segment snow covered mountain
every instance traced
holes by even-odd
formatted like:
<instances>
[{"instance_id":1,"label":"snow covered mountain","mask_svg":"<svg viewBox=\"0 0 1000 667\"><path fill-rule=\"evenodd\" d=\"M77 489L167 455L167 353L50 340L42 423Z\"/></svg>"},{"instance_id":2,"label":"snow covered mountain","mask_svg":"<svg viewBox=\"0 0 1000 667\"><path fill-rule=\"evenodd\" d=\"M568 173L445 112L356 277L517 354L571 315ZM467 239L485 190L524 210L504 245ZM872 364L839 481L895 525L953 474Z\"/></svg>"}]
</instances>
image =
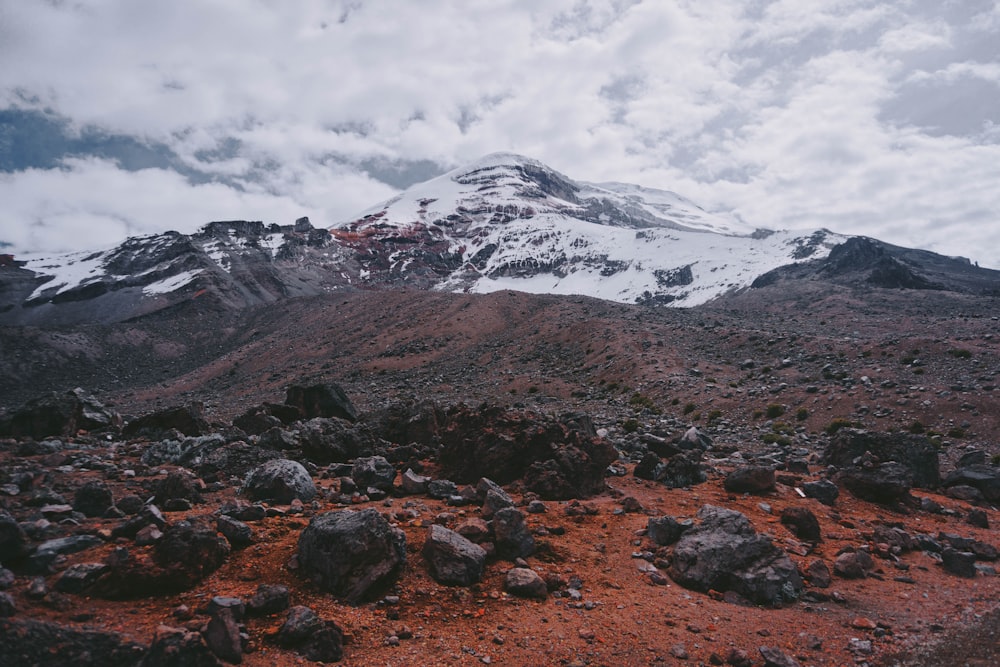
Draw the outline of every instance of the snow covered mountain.
<instances>
[{"instance_id":1,"label":"snow covered mountain","mask_svg":"<svg viewBox=\"0 0 1000 667\"><path fill-rule=\"evenodd\" d=\"M695 306L731 291L747 287L760 275L786 264L821 258L847 238L825 231L774 232L752 228L730 217L708 213L675 193L619 183L594 184L574 181L535 160L510 153L497 153L418 185L330 230L339 243L355 250L364 282L455 291L487 292L508 289L537 293L584 294L613 301Z\"/></svg>"},{"instance_id":2,"label":"snow covered mountain","mask_svg":"<svg viewBox=\"0 0 1000 667\"><path fill-rule=\"evenodd\" d=\"M709 213L675 193L619 183L578 183L535 160L510 153L497 153L418 185L327 230L314 228L307 218L285 226L244 221L212 222L191 236L173 232L131 239L104 251L52 256L0 256L0 324L57 325L119 321L178 307L235 309L343 289L426 289L483 293L506 289L548 294L578 294L627 303L692 307L755 286L790 280L830 281L872 288L943 289L1000 295L1000 272L976 268L964 260L891 246L872 239L841 236L822 229L795 232L755 229L731 217Z\"/></svg>"}]
</instances>

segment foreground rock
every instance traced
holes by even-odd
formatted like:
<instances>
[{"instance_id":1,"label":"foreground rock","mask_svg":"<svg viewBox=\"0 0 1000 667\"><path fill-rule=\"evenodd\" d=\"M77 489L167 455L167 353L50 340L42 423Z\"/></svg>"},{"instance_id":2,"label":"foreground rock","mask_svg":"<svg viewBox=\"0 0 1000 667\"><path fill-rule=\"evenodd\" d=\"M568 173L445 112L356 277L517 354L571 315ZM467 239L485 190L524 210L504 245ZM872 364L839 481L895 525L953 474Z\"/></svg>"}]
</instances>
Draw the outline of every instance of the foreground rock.
<instances>
[{"instance_id":1,"label":"foreground rock","mask_svg":"<svg viewBox=\"0 0 1000 667\"><path fill-rule=\"evenodd\" d=\"M115 412L106 408L95 397L79 388L62 393L54 393L30 400L6 416L0 418L0 435L21 438L29 437L38 440L53 436L72 436L80 430L93 431L117 427L122 423L121 417Z\"/></svg>"},{"instance_id":2,"label":"foreground rock","mask_svg":"<svg viewBox=\"0 0 1000 667\"><path fill-rule=\"evenodd\" d=\"M242 494L253 500L269 501L280 504L288 504L297 498L306 503L316 496L316 488L309 473L300 463L287 459L274 459L264 463L249 474L241 490Z\"/></svg>"},{"instance_id":3,"label":"foreground rock","mask_svg":"<svg viewBox=\"0 0 1000 667\"><path fill-rule=\"evenodd\" d=\"M142 661L145 647L128 641L116 633L75 629L33 619L0 619L0 665L10 666L23 665L71 665L85 667L133 667ZM164 664L160 663L141 662L145 665Z\"/></svg>"},{"instance_id":4,"label":"foreground rock","mask_svg":"<svg viewBox=\"0 0 1000 667\"><path fill-rule=\"evenodd\" d=\"M702 592L713 590L721 592L732 591L755 604L778 605L796 599L802 590L802 582L795 566L783 551L773 545L768 537L755 532L746 516L738 512L705 504L697 513L701 523L684 532L674 548L673 561L668 573L680 585Z\"/></svg>"},{"instance_id":5,"label":"foreground rock","mask_svg":"<svg viewBox=\"0 0 1000 667\"><path fill-rule=\"evenodd\" d=\"M838 430L821 457L822 463L844 468L857 467L856 459L868 453L877 461L882 463L895 462L904 468L909 474L911 484L919 488L935 489L940 483L939 459L938 450L927 436L899 433L879 433L857 429L846 428Z\"/></svg>"},{"instance_id":6,"label":"foreground rock","mask_svg":"<svg viewBox=\"0 0 1000 667\"><path fill-rule=\"evenodd\" d=\"M403 533L390 525L374 508L359 511L343 510L316 515L300 535L298 560L304 575L310 578L322 589L331 593L349 604L357 604L384 590L395 582L406 562L406 541Z\"/></svg>"},{"instance_id":7,"label":"foreground rock","mask_svg":"<svg viewBox=\"0 0 1000 667\"><path fill-rule=\"evenodd\" d=\"M484 549L461 535L442 526L435 524L430 526L422 552L432 576L438 582L446 585L467 586L477 582L481 579L487 554Z\"/></svg>"},{"instance_id":8,"label":"foreground rock","mask_svg":"<svg viewBox=\"0 0 1000 667\"><path fill-rule=\"evenodd\" d=\"M527 489L546 499L567 499L590 496L604 489L604 477L607 466L617 459L617 453L610 443L598 436L588 417L580 415L569 415L557 420L530 412L509 411L501 407L485 405L475 409L460 405L450 410L447 416L447 426L441 434L442 445L439 460L447 476L459 483L474 483L484 476L502 485L522 478Z\"/></svg>"}]
</instances>

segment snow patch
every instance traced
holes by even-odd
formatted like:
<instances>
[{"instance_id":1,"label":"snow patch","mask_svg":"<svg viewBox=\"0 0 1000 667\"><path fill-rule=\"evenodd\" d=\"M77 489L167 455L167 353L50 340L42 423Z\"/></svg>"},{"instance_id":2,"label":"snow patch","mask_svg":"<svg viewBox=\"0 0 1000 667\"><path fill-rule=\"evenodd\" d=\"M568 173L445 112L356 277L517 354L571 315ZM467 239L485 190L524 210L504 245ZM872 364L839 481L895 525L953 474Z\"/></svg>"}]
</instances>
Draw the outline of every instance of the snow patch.
<instances>
[{"instance_id":1,"label":"snow patch","mask_svg":"<svg viewBox=\"0 0 1000 667\"><path fill-rule=\"evenodd\" d=\"M166 278L143 287L143 293L148 296L170 293L190 283L203 270L191 270Z\"/></svg>"}]
</instances>

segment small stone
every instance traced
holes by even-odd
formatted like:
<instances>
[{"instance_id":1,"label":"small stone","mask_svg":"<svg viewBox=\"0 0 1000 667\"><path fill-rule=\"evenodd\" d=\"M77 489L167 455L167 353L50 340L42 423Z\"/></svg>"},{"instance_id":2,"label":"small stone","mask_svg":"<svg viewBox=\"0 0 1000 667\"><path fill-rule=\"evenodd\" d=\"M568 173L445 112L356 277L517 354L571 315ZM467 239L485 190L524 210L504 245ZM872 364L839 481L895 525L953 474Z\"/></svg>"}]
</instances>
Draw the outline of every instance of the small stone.
<instances>
[{"instance_id":1,"label":"small stone","mask_svg":"<svg viewBox=\"0 0 1000 667\"><path fill-rule=\"evenodd\" d=\"M850 623L851 627L856 629L873 630L877 628L878 624L871 619L864 617L855 617Z\"/></svg>"},{"instance_id":2,"label":"small stone","mask_svg":"<svg viewBox=\"0 0 1000 667\"><path fill-rule=\"evenodd\" d=\"M674 644L669 650L670 654L675 658L681 660L687 660L690 656L686 648L683 644Z\"/></svg>"},{"instance_id":3,"label":"small stone","mask_svg":"<svg viewBox=\"0 0 1000 667\"><path fill-rule=\"evenodd\" d=\"M777 648L764 646L758 649L764 659L764 667L800 667L800 663Z\"/></svg>"}]
</instances>

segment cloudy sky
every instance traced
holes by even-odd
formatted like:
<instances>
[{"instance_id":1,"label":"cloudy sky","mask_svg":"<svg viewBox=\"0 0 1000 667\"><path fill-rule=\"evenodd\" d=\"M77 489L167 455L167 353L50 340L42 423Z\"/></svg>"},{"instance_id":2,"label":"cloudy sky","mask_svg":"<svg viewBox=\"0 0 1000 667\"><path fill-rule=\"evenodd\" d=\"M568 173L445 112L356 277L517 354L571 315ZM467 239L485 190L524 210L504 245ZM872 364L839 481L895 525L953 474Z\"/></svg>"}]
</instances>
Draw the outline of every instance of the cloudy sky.
<instances>
[{"instance_id":1,"label":"cloudy sky","mask_svg":"<svg viewBox=\"0 0 1000 667\"><path fill-rule=\"evenodd\" d=\"M9 252L58 251L113 244L127 236L174 229L189 232L215 219L258 219L286 224L305 214L317 225L332 225L412 184L500 149L531 155L577 180L614 180L673 190L710 210L732 211L752 225L777 229L823 227L966 257L1000 269L1000 0L393 0L0 0L0 240Z\"/></svg>"}]
</instances>

